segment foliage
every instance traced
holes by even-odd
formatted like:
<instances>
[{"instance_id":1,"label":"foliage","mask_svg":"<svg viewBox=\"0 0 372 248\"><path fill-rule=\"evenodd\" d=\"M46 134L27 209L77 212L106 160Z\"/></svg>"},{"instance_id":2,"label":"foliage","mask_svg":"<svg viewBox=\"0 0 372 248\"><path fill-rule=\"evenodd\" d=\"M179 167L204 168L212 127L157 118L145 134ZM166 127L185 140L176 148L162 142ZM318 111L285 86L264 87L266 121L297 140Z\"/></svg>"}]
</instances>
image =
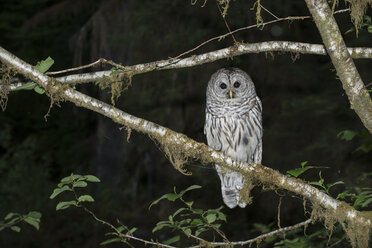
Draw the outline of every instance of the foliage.
<instances>
[{"instance_id":1,"label":"foliage","mask_svg":"<svg viewBox=\"0 0 372 248\"><path fill-rule=\"evenodd\" d=\"M62 201L57 204L56 209L57 210L61 210L66 209L72 206L76 206L76 207L80 206L84 202L94 202L94 200L92 196L85 194L87 195L81 195L79 196L76 192L75 188L82 188L87 187L88 183L86 182L92 182L96 183L101 181L96 177L92 175L86 175L84 176L76 174L71 173L71 175L63 178L54 190L52 194L50 195L50 199L53 199L60 194L66 191L70 191L74 194L75 198L74 200L66 201Z\"/></svg>"},{"instance_id":2,"label":"foliage","mask_svg":"<svg viewBox=\"0 0 372 248\"><path fill-rule=\"evenodd\" d=\"M43 215L39 212L35 211L32 211L27 214L22 215L18 213L15 213L11 212L6 215L2 221L0 221L0 231L4 230L5 228L9 228L14 231L16 232L20 232L22 228L17 225L21 222L25 222L32 226L36 229L39 230L40 219Z\"/></svg>"},{"instance_id":3,"label":"foliage","mask_svg":"<svg viewBox=\"0 0 372 248\"><path fill-rule=\"evenodd\" d=\"M169 193L164 195L155 201L150 205L149 209L154 205L158 204L161 200L165 199L171 202L178 200L183 203L184 207L178 208L173 214L169 215L168 220L158 222L155 227L152 231L153 233L161 230L166 227L174 230L178 230L188 237L199 237L203 233L207 231L214 231L223 238L226 239L225 235L223 233L219 228L221 227L221 221L226 222L226 215L221 212L223 206L216 209L211 209L205 210L197 208L193 208L194 202L192 201L187 201L183 199L183 195L187 192L195 189L199 189L202 187L198 185L193 185L182 191L181 190L178 194L175 187L174 189L174 193ZM168 240L167 244L173 243L179 240L179 236L177 235L171 238L172 243Z\"/></svg>"},{"instance_id":4,"label":"foliage","mask_svg":"<svg viewBox=\"0 0 372 248\"><path fill-rule=\"evenodd\" d=\"M54 60L50 57L49 57L44 60L40 61L39 61L35 67L36 69L42 73L44 73L49 70L52 65L54 64ZM31 90L33 89L36 93L40 94L44 94L45 92L45 90L39 86L34 82L28 82L17 88L17 90Z\"/></svg>"}]
</instances>

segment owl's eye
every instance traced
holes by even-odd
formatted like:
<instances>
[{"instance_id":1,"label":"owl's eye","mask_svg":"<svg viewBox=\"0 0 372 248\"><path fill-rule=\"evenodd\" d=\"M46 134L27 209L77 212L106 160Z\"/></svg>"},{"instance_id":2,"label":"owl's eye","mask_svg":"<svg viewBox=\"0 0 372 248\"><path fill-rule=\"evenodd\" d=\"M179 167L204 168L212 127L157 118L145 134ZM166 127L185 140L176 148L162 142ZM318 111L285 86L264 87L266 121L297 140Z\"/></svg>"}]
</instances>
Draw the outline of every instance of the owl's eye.
<instances>
[{"instance_id":1,"label":"owl's eye","mask_svg":"<svg viewBox=\"0 0 372 248\"><path fill-rule=\"evenodd\" d=\"M240 87L240 83L238 82L236 82L232 85L236 88L239 88Z\"/></svg>"},{"instance_id":2,"label":"owl's eye","mask_svg":"<svg viewBox=\"0 0 372 248\"><path fill-rule=\"evenodd\" d=\"M221 83L220 86L221 89L226 89L227 87L228 86L224 83Z\"/></svg>"}]
</instances>

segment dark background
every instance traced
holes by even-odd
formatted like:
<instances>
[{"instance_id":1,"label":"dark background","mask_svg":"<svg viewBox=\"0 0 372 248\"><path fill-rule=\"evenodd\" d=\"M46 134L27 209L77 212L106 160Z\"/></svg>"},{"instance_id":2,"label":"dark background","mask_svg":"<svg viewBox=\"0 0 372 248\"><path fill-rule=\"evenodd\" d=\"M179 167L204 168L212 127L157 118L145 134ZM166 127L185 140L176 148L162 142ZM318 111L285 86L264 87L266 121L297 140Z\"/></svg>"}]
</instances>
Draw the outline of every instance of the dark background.
<instances>
[{"instance_id":1,"label":"dark background","mask_svg":"<svg viewBox=\"0 0 372 248\"><path fill-rule=\"evenodd\" d=\"M89 205L98 216L115 224L117 219L131 227L138 227L137 236L150 238L152 229L158 221L165 219L178 206L164 202L148 210L152 201L176 188L183 189L193 184L203 185L203 189L191 192L188 196L199 208L218 208L222 203L219 178L212 167L205 167L196 161L189 162L188 168L194 175L185 176L176 171L156 144L144 134L133 132L128 143L126 131L110 120L67 102L60 103L60 107L54 105L48 118L44 120L50 104L49 99L32 91L11 92L6 110L0 114L0 218L11 212L26 213L32 209L43 213L39 232L24 223L20 234L8 229L0 232L0 247L93 247L105 240L104 233L110 231L77 208L58 212L54 211L58 200L50 200L49 196L61 178L73 173L97 175L102 182L81 191L93 195L97 202ZM370 141L370 137L350 105L328 56L302 55L294 61L295 53L263 53L244 55L190 68L155 72L134 76L132 86L121 94L116 106L128 113L154 122L186 135L200 142L206 142L203 132L206 85L212 73L222 67L239 67L251 75L263 105L264 144L262 164L283 172L300 166L301 161L309 161L310 165L331 167L321 173L328 183L343 180L346 184L335 187L331 192L334 197L347 186L371 186L367 179L359 177L370 170L371 154L354 150ZM200 0L194 7L189 1L159 0L78 0L0 0L0 45L32 65L49 56L55 60L51 72L93 62L102 57L126 65L149 62L176 56L210 38L228 32L214 0L209 0L204 8ZM229 218L223 229L231 240L241 240L258 235L253 230L253 223L272 223L276 221L279 195L284 195L281 206L281 226L291 225L305 219L301 198L285 193L262 192L259 187L253 191L254 202L244 209L223 209ZM257 29L240 32L234 35L240 42L256 42L276 40L321 43L321 39L313 20L307 19L302 21L280 22ZM226 19L232 29L255 24L254 1L232 0ZM309 15L304 1L261 1L262 5L279 17ZM353 27L348 13L335 15L348 46L371 46L371 34L362 28L357 38L354 32L344 34ZM111 96L93 83L76 87L82 92L108 102ZM371 61L364 59L354 60L365 84L372 82ZM231 36L212 42L198 50L197 54L234 45ZM337 138L337 134L346 129L362 132L352 141L348 142ZM305 174L306 180L318 180L318 170ZM154 236L160 240L166 239L168 234L160 232ZM275 19L262 10L263 21ZM337 9L346 7L341 2Z\"/></svg>"}]
</instances>

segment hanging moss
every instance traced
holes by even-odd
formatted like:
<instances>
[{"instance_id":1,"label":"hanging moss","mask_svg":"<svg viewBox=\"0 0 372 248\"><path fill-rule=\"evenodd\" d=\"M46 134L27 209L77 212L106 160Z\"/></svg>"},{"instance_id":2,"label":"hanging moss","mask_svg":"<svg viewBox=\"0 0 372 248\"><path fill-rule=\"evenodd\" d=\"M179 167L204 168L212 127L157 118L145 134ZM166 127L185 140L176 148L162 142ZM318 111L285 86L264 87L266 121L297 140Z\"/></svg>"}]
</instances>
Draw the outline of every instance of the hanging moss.
<instances>
[{"instance_id":1,"label":"hanging moss","mask_svg":"<svg viewBox=\"0 0 372 248\"><path fill-rule=\"evenodd\" d=\"M364 15L367 9L367 8L369 4L372 8L372 0L344 0L350 4L351 12L351 18L353 23L354 23L356 30L357 34L358 33L358 29L361 27ZM334 2L337 2L339 0L334 0Z\"/></svg>"},{"instance_id":2,"label":"hanging moss","mask_svg":"<svg viewBox=\"0 0 372 248\"><path fill-rule=\"evenodd\" d=\"M9 86L11 82L11 80L16 73L9 67L4 64L0 70L1 75L2 73L0 92L0 106L3 111L5 111L7 105L8 99L8 95L10 91Z\"/></svg>"},{"instance_id":3,"label":"hanging moss","mask_svg":"<svg viewBox=\"0 0 372 248\"><path fill-rule=\"evenodd\" d=\"M356 221L352 219L347 219L345 215L346 212L352 208L346 203L340 203L336 210L323 208L319 204L313 203L313 209L311 214L311 218L314 222L318 220L323 222L326 228L331 231L331 236L334 226L337 222L340 223L344 230L351 243L352 247L364 248L368 248L368 243L372 227L367 227L362 225ZM372 216L372 212L367 212L361 214L366 216L363 217L369 218Z\"/></svg>"},{"instance_id":4,"label":"hanging moss","mask_svg":"<svg viewBox=\"0 0 372 248\"><path fill-rule=\"evenodd\" d=\"M127 72L120 70L113 70L113 71L110 76L106 77L104 77L97 82L101 90L108 89L110 89L111 97L111 102L115 107L115 102L120 96L122 92L127 90L132 84L132 82L133 72Z\"/></svg>"},{"instance_id":5,"label":"hanging moss","mask_svg":"<svg viewBox=\"0 0 372 248\"><path fill-rule=\"evenodd\" d=\"M240 192L239 204L240 202L244 202L248 204L248 205L252 203L253 196L252 198L251 193L251 191L254 187L255 185L251 176L245 176L244 179L244 183L243 187Z\"/></svg>"}]
</instances>

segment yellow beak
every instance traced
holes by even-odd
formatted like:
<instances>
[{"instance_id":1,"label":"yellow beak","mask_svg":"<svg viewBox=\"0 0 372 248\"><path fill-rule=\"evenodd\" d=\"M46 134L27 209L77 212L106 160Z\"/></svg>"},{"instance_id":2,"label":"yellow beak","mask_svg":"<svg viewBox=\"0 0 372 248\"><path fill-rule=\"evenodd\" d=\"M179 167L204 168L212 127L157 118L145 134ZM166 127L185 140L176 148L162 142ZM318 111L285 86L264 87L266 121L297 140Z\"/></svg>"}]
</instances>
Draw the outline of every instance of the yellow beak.
<instances>
[{"instance_id":1,"label":"yellow beak","mask_svg":"<svg viewBox=\"0 0 372 248\"><path fill-rule=\"evenodd\" d=\"M229 96L231 100L233 97L233 93L231 89L229 92Z\"/></svg>"}]
</instances>

